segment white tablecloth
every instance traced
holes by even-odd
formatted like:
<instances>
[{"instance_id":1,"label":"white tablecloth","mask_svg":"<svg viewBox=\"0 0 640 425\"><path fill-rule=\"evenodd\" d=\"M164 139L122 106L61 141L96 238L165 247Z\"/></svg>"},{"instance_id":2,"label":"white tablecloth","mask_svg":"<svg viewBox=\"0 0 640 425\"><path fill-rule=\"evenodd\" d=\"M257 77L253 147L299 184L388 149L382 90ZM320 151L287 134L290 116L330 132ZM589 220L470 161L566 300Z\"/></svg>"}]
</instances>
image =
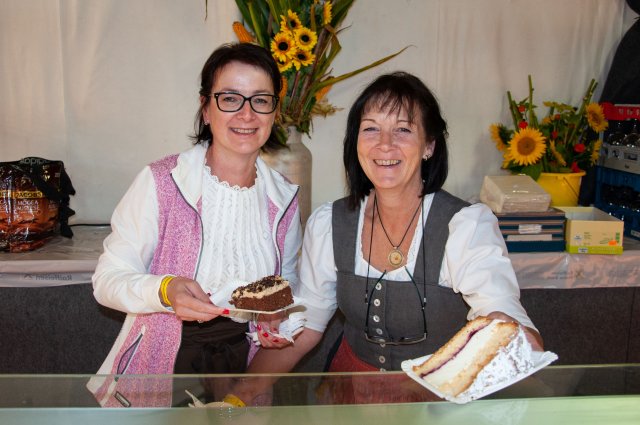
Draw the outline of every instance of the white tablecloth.
<instances>
[{"instance_id":1,"label":"white tablecloth","mask_svg":"<svg viewBox=\"0 0 640 425\"><path fill-rule=\"evenodd\" d=\"M73 226L74 237L70 239L58 236L37 250L23 253L0 253L0 287L26 287L55 286L75 284L90 283L98 258L103 250L102 243L104 239L110 232L110 226Z\"/></svg>"},{"instance_id":2,"label":"white tablecloth","mask_svg":"<svg viewBox=\"0 0 640 425\"><path fill-rule=\"evenodd\" d=\"M624 252L620 255L571 254L564 252L545 252L515 253L509 254L518 279L520 289L561 289L607 287L635 287L640 286L640 242L631 239L624 240Z\"/></svg>"},{"instance_id":3,"label":"white tablecloth","mask_svg":"<svg viewBox=\"0 0 640 425\"><path fill-rule=\"evenodd\" d=\"M514 253L510 255L521 289L561 289L603 287L633 287L640 286L640 242L627 237L624 242L625 250L621 255L570 254L566 252L546 252ZM0 287L14 286L29 287L66 285L91 282L91 277L96 266L98 257L102 252L102 241L110 232L110 226L75 226L73 239L58 237L36 251L21 253L0 253Z\"/></svg>"}]
</instances>

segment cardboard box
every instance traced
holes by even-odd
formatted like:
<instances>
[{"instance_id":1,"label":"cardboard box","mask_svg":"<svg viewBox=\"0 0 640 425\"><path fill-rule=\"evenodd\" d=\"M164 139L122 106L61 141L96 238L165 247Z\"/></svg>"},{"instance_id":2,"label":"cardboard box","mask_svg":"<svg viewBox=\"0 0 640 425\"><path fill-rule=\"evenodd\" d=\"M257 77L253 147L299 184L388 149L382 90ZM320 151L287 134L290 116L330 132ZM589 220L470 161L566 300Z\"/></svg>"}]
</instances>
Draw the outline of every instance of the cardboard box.
<instances>
[{"instance_id":1,"label":"cardboard box","mask_svg":"<svg viewBox=\"0 0 640 425\"><path fill-rule=\"evenodd\" d=\"M566 225L565 237L566 243L566 250L570 253L603 254L621 254L623 251L623 239L624 223L620 220L594 207L556 207L564 211L567 220Z\"/></svg>"},{"instance_id":2,"label":"cardboard box","mask_svg":"<svg viewBox=\"0 0 640 425\"><path fill-rule=\"evenodd\" d=\"M550 195L528 175L503 175L499 176L485 176L483 182L480 193L480 200L492 209L496 213L525 212L544 212L548 210L550 205L551 199Z\"/></svg>"}]
</instances>

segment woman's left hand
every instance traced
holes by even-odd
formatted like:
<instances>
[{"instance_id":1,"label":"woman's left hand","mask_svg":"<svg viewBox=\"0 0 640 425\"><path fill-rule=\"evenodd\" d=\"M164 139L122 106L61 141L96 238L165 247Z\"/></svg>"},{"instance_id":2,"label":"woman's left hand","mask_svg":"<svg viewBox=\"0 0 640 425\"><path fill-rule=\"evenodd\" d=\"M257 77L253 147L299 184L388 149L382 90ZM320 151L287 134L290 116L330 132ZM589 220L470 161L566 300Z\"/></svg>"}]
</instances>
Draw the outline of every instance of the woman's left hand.
<instances>
[{"instance_id":1,"label":"woman's left hand","mask_svg":"<svg viewBox=\"0 0 640 425\"><path fill-rule=\"evenodd\" d=\"M258 338L262 347L267 348L282 348L290 344L290 341L282 337L276 336L278 332L279 326L283 319L279 317L272 317L268 316L266 317L262 317L260 321L257 322L257 330Z\"/></svg>"},{"instance_id":2,"label":"woman's left hand","mask_svg":"<svg viewBox=\"0 0 640 425\"><path fill-rule=\"evenodd\" d=\"M516 320L510 316L504 313L495 311L486 316L492 319L496 319L518 323L523 330L527 339L531 345L534 351L544 351L543 345L543 341L541 335L536 331L528 327L522 325Z\"/></svg>"}]
</instances>

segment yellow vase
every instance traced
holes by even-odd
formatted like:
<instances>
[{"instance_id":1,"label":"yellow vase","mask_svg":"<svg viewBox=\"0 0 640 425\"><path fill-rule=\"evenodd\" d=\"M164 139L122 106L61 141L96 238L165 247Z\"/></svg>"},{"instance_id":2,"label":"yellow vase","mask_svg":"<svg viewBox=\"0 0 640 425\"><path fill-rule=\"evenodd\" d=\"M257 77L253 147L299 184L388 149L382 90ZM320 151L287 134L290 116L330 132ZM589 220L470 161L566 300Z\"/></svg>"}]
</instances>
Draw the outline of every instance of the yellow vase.
<instances>
[{"instance_id":1,"label":"yellow vase","mask_svg":"<svg viewBox=\"0 0 640 425\"><path fill-rule=\"evenodd\" d=\"M586 173L584 171L576 173L548 173L542 172L537 181L537 182L545 191L551 195L551 206L577 206L580 189L581 179Z\"/></svg>"}]
</instances>

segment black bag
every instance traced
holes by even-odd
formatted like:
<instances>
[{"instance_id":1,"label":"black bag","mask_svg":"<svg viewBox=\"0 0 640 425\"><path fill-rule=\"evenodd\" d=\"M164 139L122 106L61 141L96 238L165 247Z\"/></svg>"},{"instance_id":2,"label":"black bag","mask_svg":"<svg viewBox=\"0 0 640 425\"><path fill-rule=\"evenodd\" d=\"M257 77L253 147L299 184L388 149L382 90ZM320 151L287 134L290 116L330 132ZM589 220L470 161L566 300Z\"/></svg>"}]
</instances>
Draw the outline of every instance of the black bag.
<instances>
[{"instance_id":1,"label":"black bag","mask_svg":"<svg viewBox=\"0 0 640 425\"><path fill-rule=\"evenodd\" d=\"M36 157L27 157L18 161L8 162L0 162L0 251L19 252L32 250L40 247L57 233L70 238L74 235L67 221L75 213L69 206L70 195L75 195L75 191L62 161L54 161Z\"/></svg>"}]
</instances>

